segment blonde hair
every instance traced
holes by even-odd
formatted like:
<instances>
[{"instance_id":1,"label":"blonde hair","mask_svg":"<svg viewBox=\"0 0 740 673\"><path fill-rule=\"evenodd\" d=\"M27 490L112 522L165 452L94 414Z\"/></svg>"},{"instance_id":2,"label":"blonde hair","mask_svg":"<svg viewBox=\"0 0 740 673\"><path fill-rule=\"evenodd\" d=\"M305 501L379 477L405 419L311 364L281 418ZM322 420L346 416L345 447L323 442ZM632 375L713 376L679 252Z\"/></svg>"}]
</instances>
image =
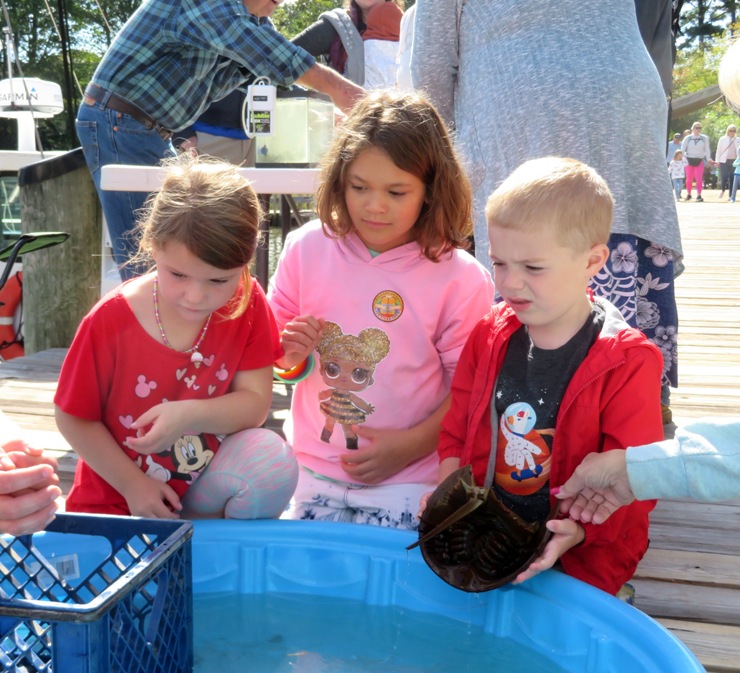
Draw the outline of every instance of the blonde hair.
<instances>
[{"instance_id":1,"label":"blonde hair","mask_svg":"<svg viewBox=\"0 0 740 673\"><path fill-rule=\"evenodd\" d=\"M153 249L162 248L170 241L180 242L196 257L215 268L227 270L243 267L241 284L243 292L237 292L227 306L225 317L234 319L245 311L250 299L252 283L249 267L257 247L262 210L257 196L247 180L239 174L236 166L208 157L194 157L186 153L178 157L163 161L166 173L161 189L148 198L135 228L139 238L138 252L132 263L140 265L153 263Z\"/></svg>"},{"instance_id":2,"label":"blonde hair","mask_svg":"<svg viewBox=\"0 0 740 673\"><path fill-rule=\"evenodd\" d=\"M455 248L467 249L471 229L472 192L471 188L443 121L431 103L419 94L380 90L368 94L356 104L346 121L336 132L332 145L323 159L321 181L316 195L317 212L326 233L331 236L344 237L354 230L345 199L348 167L367 148L382 149L398 168L415 176L425 184L425 200L411 233L427 258L433 261Z\"/></svg>"},{"instance_id":3,"label":"blonde hair","mask_svg":"<svg viewBox=\"0 0 740 673\"><path fill-rule=\"evenodd\" d=\"M574 159L554 157L546 157L527 161L514 170L489 198L486 207L486 217L489 226L535 232L544 226L552 228L560 244L578 251L586 250L597 244L607 244L612 224L614 201L612 195L604 179L591 167Z\"/></svg>"},{"instance_id":4,"label":"blonde hair","mask_svg":"<svg viewBox=\"0 0 740 673\"><path fill-rule=\"evenodd\" d=\"M361 363L372 369L387 355L390 349L390 341L386 333L377 328L368 328L361 330L357 336L343 333L339 325L331 321L327 321L316 349L322 359L333 358Z\"/></svg>"},{"instance_id":5,"label":"blonde hair","mask_svg":"<svg viewBox=\"0 0 740 673\"><path fill-rule=\"evenodd\" d=\"M683 153L681 149L678 149L674 151L673 160L677 159L678 154L679 155L683 156Z\"/></svg>"}]
</instances>

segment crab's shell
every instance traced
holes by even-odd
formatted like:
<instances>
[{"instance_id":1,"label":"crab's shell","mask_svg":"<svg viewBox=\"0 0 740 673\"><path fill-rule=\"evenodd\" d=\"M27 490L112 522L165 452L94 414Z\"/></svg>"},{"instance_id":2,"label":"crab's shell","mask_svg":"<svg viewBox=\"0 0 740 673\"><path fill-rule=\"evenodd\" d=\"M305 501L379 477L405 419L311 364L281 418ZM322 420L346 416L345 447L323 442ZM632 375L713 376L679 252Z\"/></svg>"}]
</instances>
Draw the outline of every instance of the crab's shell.
<instances>
[{"instance_id":1,"label":"crab's shell","mask_svg":"<svg viewBox=\"0 0 740 673\"><path fill-rule=\"evenodd\" d=\"M430 496L419 526L419 537L422 537L467 503L472 498L483 497L484 501L479 507L432 538L420 544L422 555L429 567L448 584L467 592L479 592L494 589L510 582L539 556L551 535L543 523L528 523L507 508L490 489L481 496L482 489L475 485L470 465L454 471ZM557 504L550 513L548 520L557 513Z\"/></svg>"}]
</instances>

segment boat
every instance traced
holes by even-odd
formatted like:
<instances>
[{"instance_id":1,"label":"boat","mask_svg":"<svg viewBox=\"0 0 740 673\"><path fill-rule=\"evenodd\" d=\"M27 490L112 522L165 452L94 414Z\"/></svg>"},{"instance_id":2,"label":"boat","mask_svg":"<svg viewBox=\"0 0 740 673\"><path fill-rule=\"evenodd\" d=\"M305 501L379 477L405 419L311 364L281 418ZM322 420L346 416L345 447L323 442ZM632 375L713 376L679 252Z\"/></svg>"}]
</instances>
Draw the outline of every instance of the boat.
<instances>
[{"instance_id":1,"label":"boat","mask_svg":"<svg viewBox=\"0 0 740 673\"><path fill-rule=\"evenodd\" d=\"M23 236L18 172L27 166L66 153L44 151L37 147L36 128L38 119L48 119L63 111L62 93L58 84L34 78L14 78L9 65L9 78L0 81L0 117L15 119L17 123L17 150L0 150L0 248L10 251L16 242L24 243L28 236ZM22 257L15 254L7 261L0 261L0 276L6 280L0 288L0 358L5 360L24 355L22 327ZM7 263L13 266L6 272Z\"/></svg>"}]
</instances>

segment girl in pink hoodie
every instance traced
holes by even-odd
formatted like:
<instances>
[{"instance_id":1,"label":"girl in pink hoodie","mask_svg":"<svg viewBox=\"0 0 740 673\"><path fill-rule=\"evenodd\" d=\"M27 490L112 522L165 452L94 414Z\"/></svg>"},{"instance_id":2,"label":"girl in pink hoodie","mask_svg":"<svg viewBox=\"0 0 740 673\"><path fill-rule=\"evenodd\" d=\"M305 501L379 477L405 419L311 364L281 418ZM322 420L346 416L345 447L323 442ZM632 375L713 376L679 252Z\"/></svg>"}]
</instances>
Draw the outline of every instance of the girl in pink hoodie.
<instances>
[{"instance_id":1,"label":"girl in pink hoodie","mask_svg":"<svg viewBox=\"0 0 740 673\"><path fill-rule=\"evenodd\" d=\"M441 419L448 406L450 385L461 349L475 322L491 308L494 287L487 271L466 250L470 230L471 190L445 127L434 107L420 95L383 91L372 93L355 107L326 156L317 201L319 219L289 234L267 295L282 333L283 357L277 362L281 368L304 370L305 378L296 384L285 432L301 467L292 518L347 521L416 529L419 498L437 478L436 448Z\"/></svg>"}]
</instances>

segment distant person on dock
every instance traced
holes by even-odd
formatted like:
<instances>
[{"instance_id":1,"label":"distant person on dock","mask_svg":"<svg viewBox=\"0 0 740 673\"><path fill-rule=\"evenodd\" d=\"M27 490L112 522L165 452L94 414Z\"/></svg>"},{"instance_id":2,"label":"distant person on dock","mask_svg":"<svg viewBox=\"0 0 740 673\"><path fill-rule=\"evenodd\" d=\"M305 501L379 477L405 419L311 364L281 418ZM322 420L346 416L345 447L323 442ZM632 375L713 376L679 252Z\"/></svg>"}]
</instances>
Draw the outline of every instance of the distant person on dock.
<instances>
[{"instance_id":1,"label":"distant person on dock","mask_svg":"<svg viewBox=\"0 0 740 673\"><path fill-rule=\"evenodd\" d=\"M629 327L613 304L588 292L589 281L606 263L614 202L606 182L591 168L576 160L548 157L523 163L493 192L486 207L496 290L504 297L474 329L463 350L452 385L451 406L443 421L439 445L439 485L460 468L471 464L477 487L491 486L503 505L529 524L544 524L553 535L541 554L514 582L522 582L560 562L565 573L616 595L633 574L648 545L648 514L655 502L637 503L615 518L608 529L583 526L569 519L547 520L555 502L549 490L564 483L588 452L608 452L628 445L660 440L663 436L660 402L662 359L659 349L635 328Z\"/></svg>"},{"instance_id":2,"label":"distant person on dock","mask_svg":"<svg viewBox=\"0 0 740 673\"><path fill-rule=\"evenodd\" d=\"M233 165L185 155L170 163L161 190L149 200L140 224L139 262L155 263L154 271L124 283L102 299L83 320L62 366L55 402L58 429L81 458L67 502L68 511L121 514L160 518L205 517L249 519L278 517L290 500L297 480L297 465L293 453L278 434L262 428L272 402L272 364L281 353L277 327L263 292L248 271L256 248L262 214L256 193Z\"/></svg>"},{"instance_id":3,"label":"distant person on dock","mask_svg":"<svg viewBox=\"0 0 740 673\"><path fill-rule=\"evenodd\" d=\"M721 187L720 200L724 197L726 191L731 192L733 182L734 162L740 155L740 140L737 136L737 128L735 124L731 124L727 127L725 135L720 138L717 144L715 160L720 170L720 189Z\"/></svg>"},{"instance_id":4,"label":"distant person on dock","mask_svg":"<svg viewBox=\"0 0 740 673\"><path fill-rule=\"evenodd\" d=\"M703 188L705 166L712 165L709 136L701 133L702 125L699 121L692 123L691 133L682 140L682 153L687 162L685 170L686 178L686 201L691 200L693 184L695 181L697 194L696 201L703 202L702 192Z\"/></svg>"},{"instance_id":5,"label":"distant person on dock","mask_svg":"<svg viewBox=\"0 0 740 673\"><path fill-rule=\"evenodd\" d=\"M736 197L738 190L740 186L740 156L737 157L733 163L734 171L732 187L731 191L730 202L734 203L736 201Z\"/></svg>"},{"instance_id":6,"label":"distant person on dock","mask_svg":"<svg viewBox=\"0 0 740 673\"><path fill-rule=\"evenodd\" d=\"M680 133L675 133L671 142L669 142L668 147L666 158L666 162L669 163L673 160L676 150L681 150L682 142L682 137Z\"/></svg>"},{"instance_id":7,"label":"distant person on dock","mask_svg":"<svg viewBox=\"0 0 740 673\"><path fill-rule=\"evenodd\" d=\"M437 471L436 443L458 357L471 328L490 307L494 291L489 272L466 252L472 193L443 122L429 101L416 94L385 91L368 93L338 130L324 161L317 201L318 220L289 234L267 293L282 333L283 356L278 362L279 367L304 369L307 376L296 385L285 431L301 467L292 518L346 521L415 530L419 499L435 480ZM316 358L316 367L306 366Z\"/></svg>"},{"instance_id":8,"label":"distant person on dock","mask_svg":"<svg viewBox=\"0 0 740 673\"><path fill-rule=\"evenodd\" d=\"M706 418L693 421L676 430L674 438L601 454L589 454L566 482L560 487L552 490L554 496L562 500L561 512L583 522L600 524L607 520L616 510L637 500L658 499L686 499L709 502L740 498L740 420L729 418Z\"/></svg>"},{"instance_id":9,"label":"distant person on dock","mask_svg":"<svg viewBox=\"0 0 740 673\"><path fill-rule=\"evenodd\" d=\"M57 473L57 461L52 457L47 455L41 450L28 445L19 428L0 412L0 533L15 535L29 534L41 530L53 520L57 507L56 501L62 494Z\"/></svg>"},{"instance_id":10,"label":"distant person on dock","mask_svg":"<svg viewBox=\"0 0 740 673\"><path fill-rule=\"evenodd\" d=\"M685 178L685 167L689 164L683 157L683 152L679 149L674 152L673 157L668 167L669 175L672 181L676 201L680 201Z\"/></svg>"},{"instance_id":11,"label":"distant person on dock","mask_svg":"<svg viewBox=\"0 0 740 673\"><path fill-rule=\"evenodd\" d=\"M173 142L178 145L178 132L192 124L213 101L219 100L236 89L244 89L258 77L266 77L275 85L290 86L295 82L328 94L339 108L348 111L364 91L331 69L316 63L314 57L291 43L270 27L261 25L259 17L269 15L278 3L271 0L203 0L189 4L178 0L144 0L117 35L95 71L77 115L77 132L101 202L112 242L114 257L124 280L144 271L126 263L136 254L136 243L131 237L137 210L141 208L147 196L143 193L101 190L101 167L110 164L155 166L166 156L174 154Z\"/></svg>"}]
</instances>

